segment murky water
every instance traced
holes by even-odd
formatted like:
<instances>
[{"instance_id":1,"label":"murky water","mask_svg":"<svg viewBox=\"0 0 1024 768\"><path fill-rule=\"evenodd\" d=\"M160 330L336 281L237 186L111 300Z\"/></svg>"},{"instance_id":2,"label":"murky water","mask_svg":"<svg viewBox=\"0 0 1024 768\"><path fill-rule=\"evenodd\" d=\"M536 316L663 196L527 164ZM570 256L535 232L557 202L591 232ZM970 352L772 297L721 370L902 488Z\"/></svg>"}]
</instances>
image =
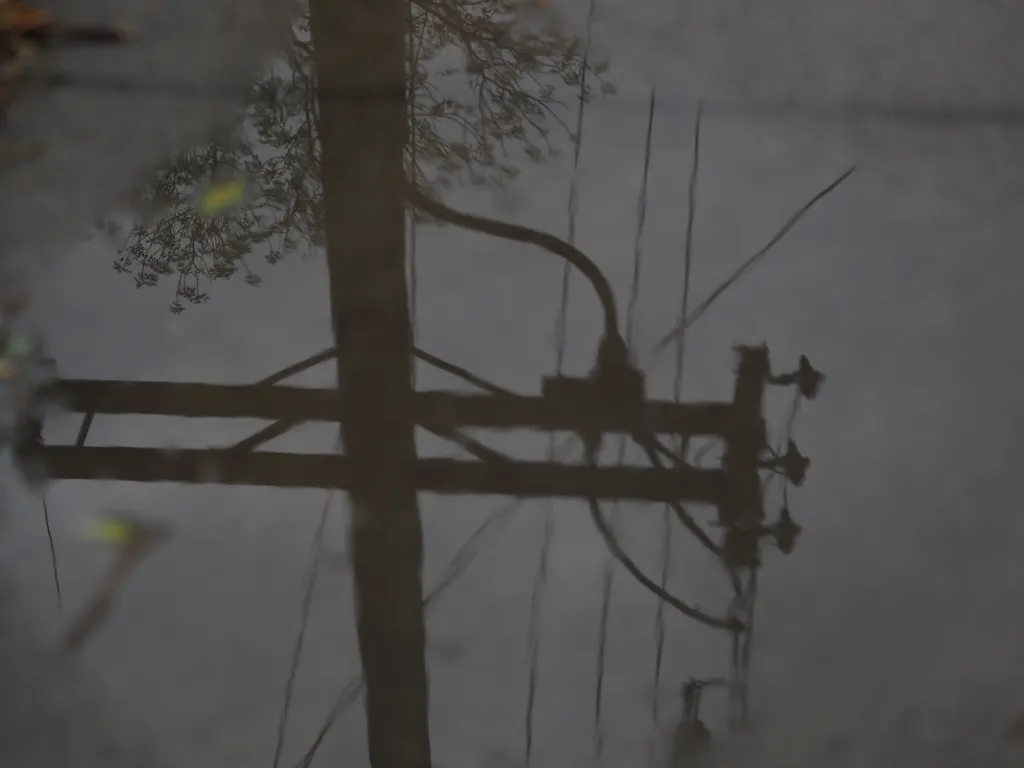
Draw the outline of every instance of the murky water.
<instances>
[{"instance_id":1,"label":"murky water","mask_svg":"<svg viewBox=\"0 0 1024 768\"><path fill-rule=\"evenodd\" d=\"M149 3L96 8L95 14L135 22L138 42L125 51L64 51L52 61L67 84L19 100L6 130L45 138L46 156L3 177L4 267L31 288L23 323L41 332L66 384L32 459L52 474L42 489L23 482L15 456L4 459L3 558L6 566L0 754L13 765L366 765L669 765L687 679L725 679L702 689L699 716L712 736L704 766L1011 765L1005 734L1024 703L1018 558L1023 536L1014 468L1022 371L1014 361L1018 308L1022 117L1018 10L1006 4L819 4L659 3L587 2L382 4L372 13L326 4ZM767 345L774 376L795 370L802 355L827 378L787 429L794 386L766 384L762 411L772 447L788 432L810 463L802 486L775 474L760 500L751 496L750 431L689 447L696 470L657 474L641 445L657 422L607 402L587 408L583 390L555 403L543 377L589 375L610 332L609 303L651 400L722 404L686 416L718 425L745 376L735 345ZM93 601L117 546L84 538L85 522L121 510L170 527L171 537L140 560L80 652L60 651L62 635ZM661 601L622 567L593 523L594 506L610 521L631 563L700 616ZM627 450L606 434L594 474L574 432L617 421L638 434ZM732 526L759 541L756 595L751 592L745 563L719 556ZM245 180L244 202L207 216L196 202L225 178ZM729 278L807 203L852 166L855 172L804 212L780 242L732 283ZM340 369L346 378L345 456L340 463L333 395ZM654 352L684 308L701 314L684 337ZM776 524L784 504L803 530L790 555ZM729 631L705 625L735 617L744 623L736 665ZM680 495L705 544L662 502ZM569 241L597 268L565 269ZM313 362L280 383L264 379L310 358ZM46 517L61 589L57 603ZM411 99L399 87L412 59Z\"/></svg>"}]
</instances>

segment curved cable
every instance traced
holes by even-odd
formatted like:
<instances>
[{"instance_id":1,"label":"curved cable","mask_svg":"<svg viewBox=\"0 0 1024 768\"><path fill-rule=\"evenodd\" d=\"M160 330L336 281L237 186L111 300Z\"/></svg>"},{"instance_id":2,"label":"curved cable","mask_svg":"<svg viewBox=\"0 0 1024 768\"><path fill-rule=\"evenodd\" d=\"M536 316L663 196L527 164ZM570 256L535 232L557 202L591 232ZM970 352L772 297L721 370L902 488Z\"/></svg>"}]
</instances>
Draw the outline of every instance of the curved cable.
<instances>
[{"instance_id":1,"label":"curved cable","mask_svg":"<svg viewBox=\"0 0 1024 768\"><path fill-rule=\"evenodd\" d=\"M583 275L593 286L604 313L605 334L608 338L618 336L618 317L614 295L608 280L593 261L573 245L553 235L523 226L463 212L457 211L431 198L412 182L407 182L407 198L409 203L434 218L462 228L505 239L534 245L563 258Z\"/></svg>"},{"instance_id":2,"label":"curved cable","mask_svg":"<svg viewBox=\"0 0 1024 768\"><path fill-rule=\"evenodd\" d=\"M51 564L56 593L56 597L59 611L62 612L63 608L62 603L62 593L59 573L57 556L51 527L47 501L46 501L45 490L40 492L40 497L44 515L44 521L51 557Z\"/></svg>"},{"instance_id":3,"label":"curved cable","mask_svg":"<svg viewBox=\"0 0 1024 768\"><path fill-rule=\"evenodd\" d=\"M712 554L724 562L724 553L721 547L713 542L680 502L669 502L667 506L683 526ZM646 453L651 464L660 469L666 468L653 447L653 438L635 434L634 439ZM742 587L736 575L729 571L731 583L734 591L737 595L741 593ZM683 461L677 456L672 455L672 459L677 467L685 465ZM672 454L668 450L662 452ZM660 584L663 589L665 584Z\"/></svg>"},{"instance_id":4,"label":"curved cable","mask_svg":"<svg viewBox=\"0 0 1024 768\"><path fill-rule=\"evenodd\" d=\"M643 586L669 605L684 615L706 626L733 631L744 631L744 623L736 618L723 618L715 617L689 605L666 591L642 572L624 550L601 513L600 506L595 498L589 497L588 502L592 519L613 557ZM596 463L591 464L596 467Z\"/></svg>"}]
</instances>

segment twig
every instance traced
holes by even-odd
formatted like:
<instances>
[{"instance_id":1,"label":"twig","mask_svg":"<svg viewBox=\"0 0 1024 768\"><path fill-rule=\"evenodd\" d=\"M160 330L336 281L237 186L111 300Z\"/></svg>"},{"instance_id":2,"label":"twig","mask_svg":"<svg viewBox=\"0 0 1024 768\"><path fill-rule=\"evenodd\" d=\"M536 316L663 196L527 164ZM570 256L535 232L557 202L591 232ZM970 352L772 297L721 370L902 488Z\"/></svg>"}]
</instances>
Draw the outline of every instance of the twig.
<instances>
[{"instance_id":1,"label":"twig","mask_svg":"<svg viewBox=\"0 0 1024 768\"><path fill-rule=\"evenodd\" d=\"M79 650L109 615L116 594L132 571L141 561L143 557L166 538L168 532L162 527L148 526L138 530L137 534L122 546L117 557L101 581L93 598L79 617L71 624L64 637L64 646L73 652Z\"/></svg>"}]
</instances>

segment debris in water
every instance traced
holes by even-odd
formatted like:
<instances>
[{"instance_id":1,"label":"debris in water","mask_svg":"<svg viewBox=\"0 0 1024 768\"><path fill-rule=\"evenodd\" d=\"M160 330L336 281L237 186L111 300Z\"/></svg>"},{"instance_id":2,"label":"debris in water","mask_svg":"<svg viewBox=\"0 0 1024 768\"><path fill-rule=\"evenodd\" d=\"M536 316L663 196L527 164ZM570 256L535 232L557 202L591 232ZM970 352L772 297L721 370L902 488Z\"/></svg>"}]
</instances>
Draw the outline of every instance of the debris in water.
<instances>
[{"instance_id":1,"label":"debris in water","mask_svg":"<svg viewBox=\"0 0 1024 768\"><path fill-rule=\"evenodd\" d=\"M114 542L118 545L117 555L82 614L72 623L64 637L65 646L72 650L79 649L108 616L117 592L142 558L169 537L169 529L163 525L145 522L129 515L113 514L104 518L93 532L95 537Z\"/></svg>"},{"instance_id":2,"label":"debris in water","mask_svg":"<svg viewBox=\"0 0 1024 768\"><path fill-rule=\"evenodd\" d=\"M135 532L132 524L126 521L119 519L105 519L97 522L92 526L88 536L97 540L115 543L124 543L129 541Z\"/></svg>"},{"instance_id":3,"label":"debris in water","mask_svg":"<svg viewBox=\"0 0 1024 768\"><path fill-rule=\"evenodd\" d=\"M241 180L237 179L217 184L208 190L200 197L196 207L201 216L212 216L239 205L243 202L245 193L245 183Z\"/></svg>"},{"instance_id":4,"label":"debris in water","mask_svg":"<svg viewBox=\"0 0 1024 768\"><path fill-rule=\"evenodd\" d=\"M130 544L144 540L155 540L164 538L168 534L166 527L144 521L134 516L122 512L105 516L94 522L89 528L87 532L89 538L118 544Z\"/></svg>"}]
</instances>

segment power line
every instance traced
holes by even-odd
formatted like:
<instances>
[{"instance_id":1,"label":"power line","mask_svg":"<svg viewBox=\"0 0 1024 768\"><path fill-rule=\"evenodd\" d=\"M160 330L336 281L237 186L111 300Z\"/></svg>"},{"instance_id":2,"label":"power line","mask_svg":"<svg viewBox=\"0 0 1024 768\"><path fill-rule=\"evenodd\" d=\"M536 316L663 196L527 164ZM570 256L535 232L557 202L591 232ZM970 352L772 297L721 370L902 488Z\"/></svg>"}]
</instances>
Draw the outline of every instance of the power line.
<instances>
[{"instance_id":1,"label":"power line","mask_svg":"<svg viewBox=\"0 0 1024 768\"><path fill-rule=\"evenodd\" d=\"M793 228L815 205L834 191L856 170L856 166L852 166L816 194L791 216L763 247L743 262L731 276L724 281L686 318L660 340L652 350L656 357L674 340L703 315L718 298L764 258Z\"/></svg>"},{"instance_id":2,"label":"power line","mask_svg":"<svg viewBox=\"0 0 1024 768\"><path fill-rule=\"evenodd\" d=\"M643 238L647 216L647 198L652 145L653 128L656 103L656 89L652 87L649 100L643 166L642 183L638 201L637 218L637 225L634 241L634 252L633 269L626 329L627 341L631 343L635 333L636 313L639 297L639 290L640 278L643 260Z\"/></svg>"},{"instance_id":3,"label":"power line","mask_svg":"<svg viewBox=\"0 0 1024 768\"><path fill-rule=\"evenodd\" d=\"M708 627L734 631L743 629L742 622L734 618L725 619L711 616L693 607L662 589L642 571L626 553L611 527L602 515L598 501L592 497L588 499L592 519L612 555L641 585L684 615Z\"/></svg>"},{"instance_id":4,"label":"power line","mask_svg":"<svg viewBox=\"0 0 1024 768\"><path fill-rule=\"evenodd\" d=\"M694 126L691 167L688 185L687 215L684 252L684 270L680 318L684 321L688 314L691 279L693 237L697 201L696 192L699 169L702 105L698 103ZM666 590L669 578L672 547L672 529L670 510L675 506L677 517L693 532L695 528L701 534L697 537L709 543L710 541L689 517L682 506L666 504L663 509L663 533L659 581L660 588ZM656 639L652 709L652 727L656 735L659 724L660 688L666 631L665 620L665 601L658 600L656 607L655 624ZM673 392L675 402L681 402L684 366L686 333L681 333L678 338ZM688 440L680 440L677 449L678 456L685 456ZM655 738L652 737L649 759L653 766L655 759ZM652 450L649 455L653 463L657 463L657 456Z\"/></svg>"},{"instance_id":5,"label":"power line","mask_svg":"<svg viewBox=\"0 0 1024 768\"><path fill-rule=\"evenodd\" d=\"M636 313L639 300L640 283L643 261L643 238L647 215L647 198L652 147L653 128L656 105L656 89L652 87L650 93L644 150L641 188L638 199L637 224L634 240L633 265L629 304L627 311L626 337L627 347L633 343L636 327ZM607 644L608 625L615 569L611 550L606 562L602 580L602 600L600 614L600 628L598 652L598 664L594 706L596 760L600 761L603 752L604 734L601 719ZM609 534L614 538L614 530L618 522L620 507L618 501L613 505L612 520L608 529L603 529L604 521L593 520L607 540ZM619 443L617 462L621 465L624 459L626 438L622 437ZM597 446L588 446L590 461L595 461Z\"/></svg>"},{"instance_id":6,"label":"power line","mask_svg":"<svg viewBox=\"0 0 1024 768\"><path fill-rule=\"evenodd\" d=\"M424 599L424 608L429 609L481 553L484 546L480 543L488 531L492 531L495 539L511 522L513 512L522 504L523 499L517 499L493 511L462 545L450 561L441 578ZM340 717L358 698L364 688L364 681L362 675L356 675L344 686L327 716L316 738L300 760L295 764L294 768L309 768L326 736Z\"/></svg>"},{"instance_id":7,"label":"power line","mask_svg":"<svg viewBox=\"0 0 1024 768\"><path fill-rule=\"evenodd\" d=\"M62 613L62 595L56 551L51 527L47 501L46 500L45 491L39 493L44 515L44 521L51 557L51 564L56 593L58 608Z\"/></svg>"},{"instance_id":8,"label":"power line","mask_svg":"<svg viewBox=\"0 0 1024 768\"><path fill-rule=\"evenodd\" d=\"M547 585L550 555L555 533L552 504L549 499L542 514L542 543L531 596L527 633L529 661L525 723L525 762L528 767L532 759L534 735L534 717L539 674L541 636L540 631L542 604ZM568 201L568 243L575 248L576 219L578 208L579 163L581 154L587 99L587 77L590 49L591 29L597 0L590 0L586 27L586 43L581 64L579 99L577 114L572 173ZM567 345L567 325L571 280L570 262L566 261L562 271L559 309L555 325L556 360L555 365L556 375L561 374ZM548 439L548 460L553 462L555 454L554 434Z\"/></svg>"},{"instance_id":9,"label":"power line","mask_svg":"<svg viewBox=\"0 0 1024 768\"><path fill-rule=\"evenodd\" d=\"M550 500L543 513L543 528L541 550L532 592L528 632L529 656L529 669L525 725L525 764L530 765L533 746L533 726L539 670L540 642L540 618L541 604L547 581L550 553L554 537L554 525ZM575 134L572 137L574 144L572 176L567 206L568 214L568 243L574 247L578 206L579 165L581 153L587 101L587 79L592 25L596 4L595 0L591 0L586 23L586 47L582 58ZM562 272L559 309L555 327L556 359L556 375L561 373L567 344L567 324L571 282L570 264L566 260ZM548 457L551 461L554 456L554 436L550 435L548 446Z\"/></svg>"},{"instance_id":10,"label":"power line","mask_svg":"<svg viewBox=\"0 0 1024 768\"><path fill-rule=\"evenodd\" d=\"M563 259L583 275L591 284L601 305L604 315L605 335L610 337L618 334L618 317L614 293L607 278L598 266L585 254L573 245L553 235L524 226L508 222L458 211L432 198L411 181L406 186L407 201L412 205L433 218L469 230L508 240L534 245Z\"/></svg>"},{"instance_id":11,"label":"power line","mask_svg":"<svg viewBox=\"0 0 1024 768\"><path fill-rule=\"evenodd\" d=\"M311 610L312 600L318 575L322 545L334 492L327 491L315 535L311 555L311 562L300 614L300 622L294 645L291 663L285 689L281 712L279 718L273 762L273 768L278 768L284 744L292 700L294 684L301 661L306 631ZM341 444L340 431L334 451L337 451Z\"/></svg>"}]
</instances>

